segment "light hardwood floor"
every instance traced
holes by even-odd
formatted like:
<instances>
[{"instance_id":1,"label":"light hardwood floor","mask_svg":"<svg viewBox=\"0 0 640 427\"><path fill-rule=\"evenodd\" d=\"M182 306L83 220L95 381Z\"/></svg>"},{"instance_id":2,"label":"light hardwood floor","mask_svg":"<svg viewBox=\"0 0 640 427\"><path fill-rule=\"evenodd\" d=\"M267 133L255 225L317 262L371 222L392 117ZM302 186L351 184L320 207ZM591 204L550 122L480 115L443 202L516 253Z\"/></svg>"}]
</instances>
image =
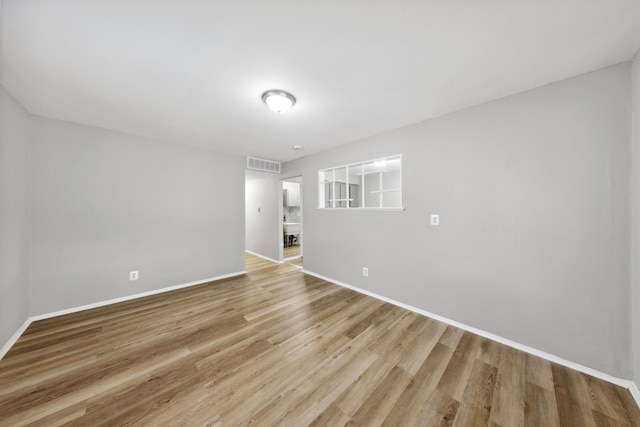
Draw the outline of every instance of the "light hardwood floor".
<instances>
[{"instance_id":1,"label":"light hardwood floor","mask_svg":"<svg viewBox=\"0 0 640 427\"><path fill-rule=\"evenodd\" d=\"M274 264L249 255L247 259L247 275L68 315L33 323L0 363L0 425L157 426L191 425L228 426L246 425L387 426L447 425L460 426L640 426L640 412L627 390L383 302L303 274L296 266Z\"/></svg>"},{"instance_id":2,"label":"light hardwood floor","mask_svg":"<svg viewBox=\"0 0 640 427\"><path fill-rule=\"evenodd\" d=\"M288 258L299 256L301 251L301 248L299 245L285 247L283 247L283 255L285 259Z\"/></svg>"}]
</instances>

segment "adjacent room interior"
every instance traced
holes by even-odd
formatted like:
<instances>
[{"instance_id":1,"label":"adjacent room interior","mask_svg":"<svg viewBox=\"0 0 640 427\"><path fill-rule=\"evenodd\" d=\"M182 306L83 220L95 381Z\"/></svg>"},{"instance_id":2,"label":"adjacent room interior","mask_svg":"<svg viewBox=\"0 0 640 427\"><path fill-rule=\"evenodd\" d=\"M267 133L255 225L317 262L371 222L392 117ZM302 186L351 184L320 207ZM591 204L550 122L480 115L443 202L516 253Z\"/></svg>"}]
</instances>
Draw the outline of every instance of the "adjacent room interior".
<instances>
[{"instance_id":1,"label":"adjacent room interior","mask_svg":"<svg viewBox=\"0 0 640 427\"><path fill-rule=\"evenodd\" d=\"M638 425L640 421L640 58L640 4L636 0L533 2L527 4L413 1L331 3L152 1L131 2L0 0L0 425L249 425L547 425Z\"/></svg>"}]
</instances>

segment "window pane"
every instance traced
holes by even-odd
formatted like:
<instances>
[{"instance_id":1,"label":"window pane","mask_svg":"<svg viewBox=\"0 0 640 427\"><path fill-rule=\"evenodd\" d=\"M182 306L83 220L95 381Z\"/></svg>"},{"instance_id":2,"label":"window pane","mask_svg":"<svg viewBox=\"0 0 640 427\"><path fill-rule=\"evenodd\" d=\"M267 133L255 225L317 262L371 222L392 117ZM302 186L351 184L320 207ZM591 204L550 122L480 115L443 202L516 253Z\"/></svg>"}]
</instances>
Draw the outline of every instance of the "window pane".
<instances>
[{"instance_id":1,"label":"window pane","mask_svg":"<svg viewBox=\"0 0 640 427\"><path fill-rule=\"evenodd\" d=\"M365 164L364 184L364 207L380 207L380 177L379 166L376 166L372 163L368 164Z\"/></svg>"},{"instance_id":2,"label":"window pane","mask_svg":"<svg viewBox=\"0 0 640 427\"><path fill-rule=\"evenodd\" d=\"M326 208L332 208L333 190L333 184L329 182L327 182L322 184L324 189L323 201L325 209Z\"/></svg>"},{"instance_id":3,"label":"window pane","mask_svg":"<svg viewBox=\"0 0 640 427\"><path fill-rule=\"evenodd\" d=\"M382 173L383 187L383 207L401 207L401 174L399 170L395 170Z\"/></svg>"},{"instance_id":4,"label":"window pane","mask_svg":"<svg viewBox=\"0 0 640 427\"><path fill-rule=\"evenodd\" d=\"M327 169L319 171L319 204L320 208L339 209L362 208L402 208L402 184L401 155L397 155L361 163L357 163L335 168Z\"/></svg>"},{"instance_id":5,"label":"window pane","mask_svg":"<svg viewBox=\"0 0 640 427\"><path fill-rule=\"evenodd\" d=\"M392 207L402 207L401 195L401 191L388 191L383 193L383 207L391 208Z\"/></svg>"},{"instance_id":6,"label":"window pane","mask_svg":"<svg viewBox=\"0 0 640 427\"><path fill-rule=\"evenodd\" d=\"M349 184L349 207L359 207L361 199L360 198L359 185L357 184Z\"/></svg>"},{"instance_id":7,"label":"window pane","mask_svg":"<svg viewBox=\"0 0 640 427\"><path fill-rule=\"evenodd\" d=\"M346 184L347 180L347 170L346 166L341 168L336 168L335 171L334 190L333 195L334 195L333 199L335 203L334 206L336 208L347 208L348 205Z\"/></svg>"},{"instance_id":8,"label":"window pane","mask_svg":"<svg viewBox=\"0 0 640 427\"><path fill-rule=\"evenodd\" d=\"M360 189L360 178L359 174L362 169L362 165L354 165L347 167L348 171L349 195L349 207L360 207L361 203L360 194L359 187Z\"/></svg>"}]
</instances>

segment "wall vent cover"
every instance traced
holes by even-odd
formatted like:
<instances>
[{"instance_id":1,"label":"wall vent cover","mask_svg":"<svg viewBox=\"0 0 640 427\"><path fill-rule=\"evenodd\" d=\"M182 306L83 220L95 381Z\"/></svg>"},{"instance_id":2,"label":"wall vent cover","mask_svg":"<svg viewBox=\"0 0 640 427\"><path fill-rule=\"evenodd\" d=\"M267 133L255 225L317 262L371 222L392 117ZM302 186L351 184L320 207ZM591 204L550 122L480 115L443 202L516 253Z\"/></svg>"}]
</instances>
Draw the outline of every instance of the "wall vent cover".
<instances>
[{"instance_id":1,"label":"wall vent cover","mask_svg":"<svg viewBox=\"0 0 640 427\"><path fill-rule=\"evenodd\" d=\"M281 163L273 161L255 158L251 157L247 157L247 169L279 174L281 169Z\"/></svg>"}]
</instances>

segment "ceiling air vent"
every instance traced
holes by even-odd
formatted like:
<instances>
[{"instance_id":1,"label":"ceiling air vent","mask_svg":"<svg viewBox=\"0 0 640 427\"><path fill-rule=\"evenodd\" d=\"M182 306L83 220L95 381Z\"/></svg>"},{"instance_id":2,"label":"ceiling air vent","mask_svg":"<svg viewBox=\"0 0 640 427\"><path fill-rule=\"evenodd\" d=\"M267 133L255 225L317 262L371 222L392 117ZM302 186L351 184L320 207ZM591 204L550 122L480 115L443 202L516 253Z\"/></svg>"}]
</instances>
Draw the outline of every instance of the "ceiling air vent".
<instances>
[{"instance_id":1,"label":"ceiling air vent","mask_svg":"<svg viewBox=\"0 0 640 427\"><path fill-rule=\"evenodd\" d=\"M273 161L255 158L251 157L247 157L247 169L279 174L281 167L281 163Z\"/></svg>"}]
</instances>

